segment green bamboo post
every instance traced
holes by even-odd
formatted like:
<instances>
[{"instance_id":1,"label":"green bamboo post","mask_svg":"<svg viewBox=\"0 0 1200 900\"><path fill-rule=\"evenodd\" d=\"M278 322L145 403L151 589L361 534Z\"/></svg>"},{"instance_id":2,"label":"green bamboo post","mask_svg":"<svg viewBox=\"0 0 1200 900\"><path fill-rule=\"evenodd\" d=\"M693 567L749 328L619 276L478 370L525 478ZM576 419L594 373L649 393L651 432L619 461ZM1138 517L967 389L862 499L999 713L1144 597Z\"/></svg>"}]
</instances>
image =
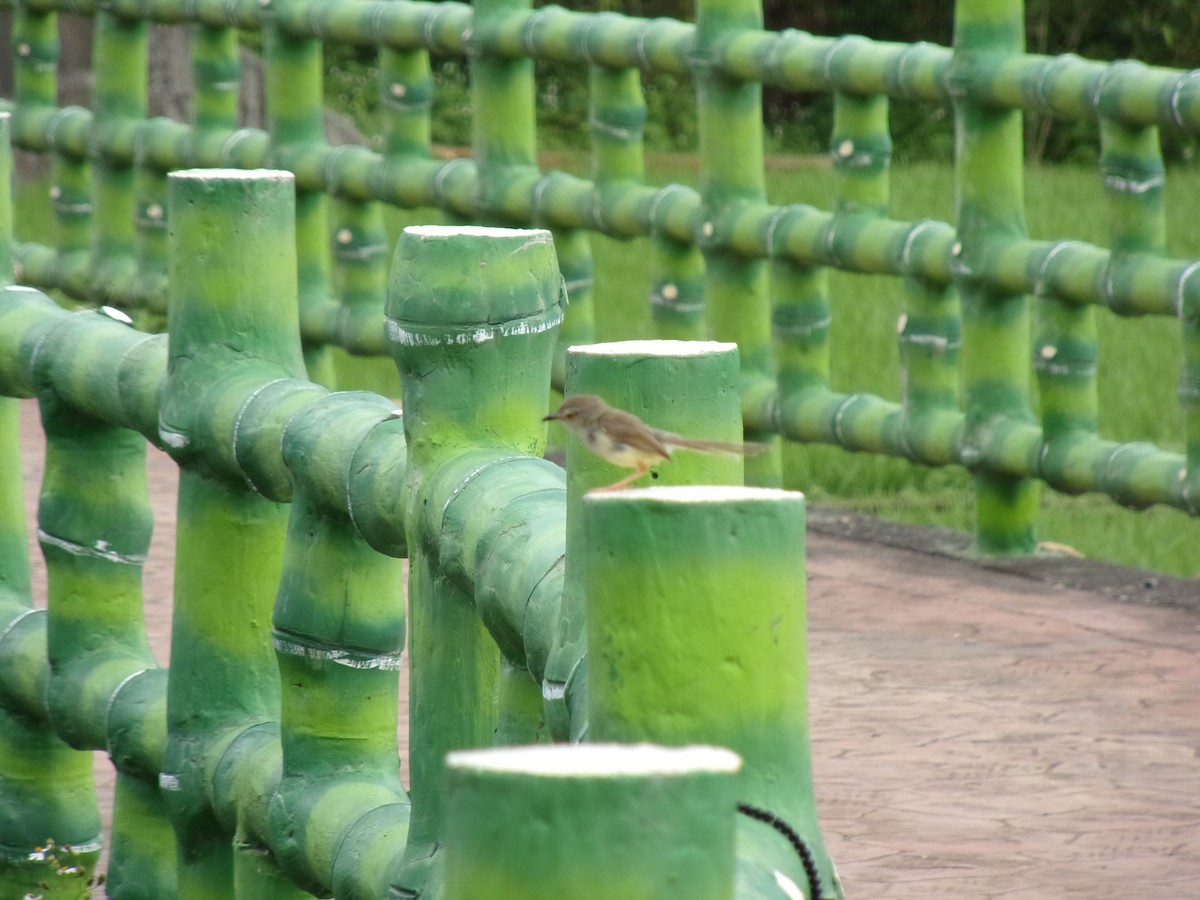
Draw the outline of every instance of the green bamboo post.
<instances>
[{"instance_id":1,"label":"green bamboo post","mask_svg":"<svg viewBox=\"0 0 1200 900\"><path fill-rule=\"evenodd\" d=\"M903 280L905 307L897 326L901 368L902 411L897 441L911 460L942 465L953 462L952 452L962 420L958 412L958 362L961 330L957 294L947 285L908 275ZM837 212L841 218L857 216L880 218L887 216L890 199L889 177L892 143L888 127L888 99L885 94L854 95L835 93L835 114L832 149L838 192ZM906 238L901 254L901 265L907 269L912 263L912 242ZM839 60L853 66L853 53L838 53L830 67L836 71ZM915 240L920 233L918 224L908 236Z\"/></svg>"},{"instance_id":2,"label":"green bamboo post","mask_svg":"<svg viewBox=\"0 0 1200 900\"><path fill-rule=\"evenodd\" d=\"M161 439L181 466L166 758L161 779L179 842L179 893L192 898L232 896L236 868L228 834L219 824L210 798L213 769L227 752L234 758L253 749L253 740L239 743L239 737L278 719L280 685L269 625L281 565L286 507L262 498L246 483L244 473L214 464L227 455L217 444L216 422L244 408L251 386L304 374L298 340L292 176L288 173L198 170L173 173L169 180L171 220L169 373L158 418ZM238 882L250 877L243 868L261 854L238 853ZM243 847L262 843L263 835L240 835Z\"/></svg>"},{"instance_id":3,"label":"green bamboo post","mask_svg":"<svg viewBox=\"0 0 1200 900\"><path fill-rule=\"evenodd\" d=\"M735 442L741 439L741 407L738 348L733 344L712 342L630 341L571 348L567 358L567 395L596 394L616 407L630 411L654 427L687 436ZM554 648L547 665L543 692L552 733L582 738L586 727L587 666L585 658L584 587L579 562L587 551L580 506L587 491L610 484L628 473L596 457L572 436L566 441L567 489L567 542L565 581ZM741 458L682 452L656 470L660 484L741 484L745 475Z\"/></svg>"},{"instance_id":4,"label":"green bamboo post","mask_svg":"<svg viewBox=\"0 0 1200 900\"><path fill-rule=\"evenodd\" d=\"M448 760L446 900L597 900L614 897L645 900L679 896L702 900L732 900L734 894L735 788L739 759L727 750L708 747L665 748L648 745L586 744L542 747L520 747L452 753Z\"/></svg>"},{"instance_id":5,"label":"green bamboo post","mask_svg":"<svg viewBox=\"0 0 1200 900\"><path fill-rule=\"evenodd\" d=\"M401 425L392 402L367 394L338 393L319 400L292 419L283 436L283 458L296 478L280 587L274 613L274 643L282 685L281 732L284 774L270 810L273 845L292 878L317 895L329 892L340 878L338 895L354 884L353 896L386 896L386 866L366 863L366 857L398 859L407 832L409 805L400 781L396 727L399 703L399 671L405 631L401 559L376 552L363 540L352 519L345 472L357 449L376 429L389 428L398 441Z\"/></svg>"},{"instance_id":6,"label":"green bamboo post","mask_svg":"<svg viewBox=\"0 0 1200 900\"><path fill-rule=\"evenodd\" d=\"M1097 387L1098 340L1094 306L1068 303L1049 294L1039 306L1038 327L1034 343L1034 363L1038 378L1045 445L1039 475L1056 490L1076 494L1094 485L1098 448L1103 446L1096 437L1099 403ZM1111 120L1101 119L1101 173L1111 212L1110 242L1111 250L1104 286L1110 297L1120 290L1117 283L1133 277L1141 256L1161 256L1165 248L1165 225L1163 217L1164 170L1156 128L1129 128ZM1059 242L1048 247L1039 271L1043 285L1054 270L1056 257L1071 251L1071 242ZM1110 458L1112 451L1100 451Z\"/></svg>"},{"instance_id":7,"label":"green bamboo post","mask_svg":"<svg viewBox=\"0 0 1200 900\"><path fill-rule=\"evenodd\" d=\"M144 701L137 705L156 735L150 742L162 750L165 678L152 675L157 665L149 648L142 621L141 568L149 543L152 522L146 483L144 437L133 431L99 421L64 404L49 390L41 396L42 419L47 439L45 471L39 507L39 538L49 575L48 647L51 670L46 705L55 730L77 749L109 750L120 767L117 772L119 804L115 810L108 887L113 896L150 897L175 890L174 842L162 797L157 793L157 765L130 764L121 749L125 742L111 733L129 701L130 686L139 681ZM49 343L38 356L38 366L47 372L54 368L86 379L95 373L62 357L79 349L61 341Z\"/></svg>"},{"instance_id":8,"label":"green bamboo post","mask_svg":"<svg viewBox=\"0 0 1200 900\"><path fill-rule=\"evenodd\" d=\"M706 310L710 337L737 343L742 359L742 391L748 440L768 441L773 424L776 387L772 343L768 269L765 259L743 257L731 248L730 221L744 205L764 204L766 200L761 113L762 83L736 80L719 68L720 48L740 30L762 29L761 0L697 0L694 69L697 92L703 222L695 239L704 254L706 269ZM775 451L747 462L748 479L756 484L779 485L781 463L777 440Z\"/></svg>"},{"instance_id":9,"label":"green bamboo post","mask_svg":"<svg viewBox=\"0 0 1200 900\"><path fill-rule=\"evenodd\" d=\"M333 202L333 230L334 286L338 304L330 310L337 313L337 323L328 333L336 336L341 347L356 355L382 355L385 351L382 313L386 289L388 244L382 206L378 201L361 202L339 198Z\"/></svg>"},{"instance_id":10,"label":"green bamboo post","mask_svg":"<svg viewBox=\"0 0 1200 900\"><path fill-rule=\"evenodd\" d=\"M14 238L13 225L13 165L12 142L12 114L6 111L0 111L0 289L14 284L13 259Z\"/></svg>"},{"instance_id":11,"label":"green bamboo post","mask_svg":"<svg viewBox=\"0 0 1200 900\"><path fill-rule=\"evenodd\" d=\"M401 376L409 463L403 490L410 559L409 596L411 823L402 888L436 893L437 874L431 871L444 822L444 757L449 750L492 745L503 719L536 708L537 682L528 678L523 689L505 685L505 709L496 710L501 674L498 644L481 619L483 600L472 595L471 576L494 563L517 571L514 548L482 547L459 569L448 562L460 555L456 545L475 546L470 537L487 529L490 518L471 494L475 490L505 521L514 509L512 534L522 535L531 510L528 499L556 484L535 481L549 464L539 458L546 432L540 423L549 389L550 367L565 299L551 235L548 231L456 226L407 227L398 243L389 289L387 334ZM524 732L525 741L537 740L541 717L504 724L506 734ZM519 632L503 641L509 654L522 654ZM468 521L473 535L462 534Z\"/></svg>"},{"instance_id":12,"label":"green bamboo post","mask_svg":"<svg viewBox=\"0 0 1200 900\"><path fill-rule=\"evenodd\" d=\"M95 18L94 58L94 139L111 146L130 141L135 130L147 114L147 23L143 20L122 19L108 12L98 12ZM135 212L134 169L130 160L119 160L108 154L100 154L92 166L92 194L94 205L91 223L90 262L92 288L91 297L94 301L118 303L131 295L135 272Z\"/></svg>"},{"instance_id":13,"label":"green bamboo post","mask_svg":"<svg viewBox=\"0 0 1200 900\"><path fill-rule=\"evenodd\" d=\"M265 92L273 165L295 171L308 167L329 152L324 140L322 44L320 39L296 36L283 30L278 19L306 6L303 0L271 0L262 18L265 58ZM307 335L314 331L319 334L320 324L335 307L332 286L328 196L321 191L296 184L295 218L300 314L307 371L311 380L332 387L336 380L330 347L312 342Z\"/></svg>"},{"instance_id":14,"label":"green bamboo post","mask_svg":"<svg viewBox=\"0 0 1200 900\"><path fill-rule=\"evenodd\" d=\"M50 839L63 843L80 841L87 852L88 865L97 857L99 823L91 788L91 755L70 749L48 726L43 709L24 708L16 685L23 681L37 686L31 695L43 698L48 673L45 655L46 614L33 608L27 549L20 450L20 405L14 397L0 397L0 558L0 660L3 664L0 699L0 780L5 786L5 801L0 807L0 894L16 897L34 893L50 873L31 856ZM12 157L10 149L10 115L0 113L0 290L12 283Z\"/></svg>"},{"instance_id":15,"label":"green bamboo post","mask_svg":"<svg viewBox=\"0 0 1200 900\"><path fill-rule=\"evenodd\" d=\"M804 214L794 207L780 207L767 226L766 249L771 260L770 289L772 308L772 327L778 371L780 424L783 434L794 440L805 441L820 436L818 431L805 427L814 422L817 428L826 417L822 412L834 397L831 390L831 342L832 310L829 292L828 269L824 266L801 263L784 252L789 229Z\"/></svg>"},{"instance_id":16,"label":"green bamboo post","mask_svg":"<svg viewBox=\"0 0 1200 900\"><path fill-rule=\"evenodd\" d=\"M386 155L427 159L431 156L432 105L433 83L428 50L424 49L400 50L381 46L379 50L379 74L380 102L383 113L383 135Z\"/></svg>"},{"instance_id":17,"label":"green bamboo post","mask_svg":"<svg viewBox=\"0 0 1200 900\"><path fill-rule=\"evenodd\" d=\"M12 39L14 51L15 134L19 135L34 131L56 132L66 120L67 110L57 111L57 65L59 53L57 17L54 13L22 7L15 12ZM72 296L84 296L89 287L88 268L92 202L89 189L90 167L85 154L69 154L55 148L52 164L50 195L55 223L55 250L50 276L51 286L61 286Z\"/></svg>"},{"instance_id":18,"label":"green bamboo post","mask_svg":"<svg viewBox=\"0 0 1200 900\"><path fill-rule=\"evenodd\" d=\"M1003 423L1025 424L1031 421L1029 352L1031 328L1028 298L1024 292L1003 291L988 283L985 274L1005 244L1026 238L1023 204L1022 114L1019 109L986 105L968 93L968 86L986 79L1005 60L1024 51L1024 21L1022 0L958 0L956 6L955 55L950 78L959 130L956 165L958 192L958 241L954 248L954 263L963 309L963 380L966 426L960 461L976 470L976 550L985 555L1029 554L1035 549L1034 527L1041 485L1030 478L997 473L995 460L984 459L983 449L992 443L989 433Z\"/></svg>"},{"instance_id":19,"label":"green bamboo post","mask_svg":"<svg viewBox=\"0 0 1200 900\"><path fill-rule=\"evenodd\" d=\"M474 147L478 176L477 201L479 214L486 221L501 224L552 226L552 221L542 197L554 173L539 177L537 165L534 64L531 57L501 57L485 50L487 39L515 16L532 9L532 0L478 0L473 5L473 42L477 50L471 57ZM560 270L565 280L569 303L560 331L560 343L551 382L559 390L563 386L566 347L593 340L593 261L590 240L586 229L551 227ZM532 206L532 220L522 221L518 211Z\"/></svg>"},{"instance_id":20,"label":"green bamboo post","mask_svg":"<svg viewBox=\"0 0 1200 900\"><path fill-rule=\"evenodd\" d=\"M768 489L732 487L659 487L588 495L583 504L587 647L591 671L587 707L591 741L652 742L674 745L702 742L731 748L745 761L737 786L739 801L791 827L805 842L818 871L822 898L842 895L821 837L814 801L808 726L804 539L805 515L803 495ZM739 895L777 896L781 875L795 886L784 895L812 897L806 865L782 832L749 818L740 823L739 859L758 863L740 866Z\"/></svg>"},{"instance_id":21,"label":"green bamboo post","mask_svg":"<svg viewBox=\"0 0 1200 900\"><path fill-rule=\"evenodd\" d=\"M645 172L643 135L647 111L638 68L610 68L594 65L590 67L590 112L593 168L598 226L611 229L634 217L627 212L641 202ZM703 256L693 242L678 240L664 231L654 230L650 237L651 272L650 303L656 338L679 340L697 340L705 337ZM680 187L672 184L655 192L648 206L650 225L654 224L658 198Z\"/></svg>"}]
</instances>

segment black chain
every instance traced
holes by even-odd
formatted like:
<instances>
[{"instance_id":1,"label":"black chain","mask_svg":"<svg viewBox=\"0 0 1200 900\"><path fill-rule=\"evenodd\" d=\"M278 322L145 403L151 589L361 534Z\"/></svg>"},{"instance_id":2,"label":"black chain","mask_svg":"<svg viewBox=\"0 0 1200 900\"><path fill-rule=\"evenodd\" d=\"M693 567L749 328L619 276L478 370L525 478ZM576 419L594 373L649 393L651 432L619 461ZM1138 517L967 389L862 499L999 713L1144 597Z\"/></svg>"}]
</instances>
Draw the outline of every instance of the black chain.
<instances>
[{"instance_id":1,"label":"black chain","mask_svg":"<svg viewBox=\"0 0 1200 900\"><path fill-rule=\"evenodd\" d=\"M808 895L811 900L821 900L822 896L819 872L809 847L796 830L788 823L767 810L744 803L738 803L737 811L755 820L767 824L787 838L799 856L808 879Z\"/></svg>"}]
</instances>

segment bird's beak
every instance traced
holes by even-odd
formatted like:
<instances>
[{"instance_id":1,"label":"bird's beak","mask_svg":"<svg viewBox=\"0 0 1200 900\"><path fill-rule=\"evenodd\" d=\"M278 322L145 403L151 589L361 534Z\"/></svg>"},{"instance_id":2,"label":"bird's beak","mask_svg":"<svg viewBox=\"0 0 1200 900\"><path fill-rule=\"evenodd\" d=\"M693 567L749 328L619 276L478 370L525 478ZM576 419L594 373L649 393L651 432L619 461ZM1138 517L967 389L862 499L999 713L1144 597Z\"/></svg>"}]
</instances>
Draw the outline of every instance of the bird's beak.
<instances>
[{"instance_id":1,"label":"bird's beak","mask_svg":"<svg viewBox=\"0 0 1200 900\"><path fill-rule=\"evenodd\" d=\"M542 418L541 421L545 422L548 421L557 421L558 417L556 413L552 413Z\"/></svg>"}]
</instances>

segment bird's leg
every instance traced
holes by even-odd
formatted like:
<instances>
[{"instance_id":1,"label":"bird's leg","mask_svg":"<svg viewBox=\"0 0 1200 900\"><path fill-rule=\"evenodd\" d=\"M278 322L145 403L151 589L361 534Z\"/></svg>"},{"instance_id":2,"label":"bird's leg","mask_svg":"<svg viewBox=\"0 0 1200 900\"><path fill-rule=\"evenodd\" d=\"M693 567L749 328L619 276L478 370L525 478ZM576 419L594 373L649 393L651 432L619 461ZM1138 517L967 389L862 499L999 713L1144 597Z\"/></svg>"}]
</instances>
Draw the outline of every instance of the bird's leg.
<instances>
[{"instance_id":1,"label":"bird's leg","mask_svg":"<svg viewBox=\"0 0 1200 900\"><path fill-rule=\"evenodd\" d=\"M604 492L620 490L634 481L646 475L650 470L650 465L643 463L639 463L634 471L622 479L610 485L603 487L594 489L595 491Z\"/></svg>"}]
</instances>

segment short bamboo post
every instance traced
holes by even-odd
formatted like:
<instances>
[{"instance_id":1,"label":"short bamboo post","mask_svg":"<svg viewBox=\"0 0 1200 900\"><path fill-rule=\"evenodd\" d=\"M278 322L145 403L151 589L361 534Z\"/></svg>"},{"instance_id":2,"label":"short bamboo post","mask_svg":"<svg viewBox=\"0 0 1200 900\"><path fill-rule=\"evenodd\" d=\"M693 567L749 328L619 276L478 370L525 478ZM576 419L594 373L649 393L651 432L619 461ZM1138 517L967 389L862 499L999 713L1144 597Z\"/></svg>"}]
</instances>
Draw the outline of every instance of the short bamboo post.
<instances>
[{"instance_id":1,"label":"short bamboo post","mask_svg":"<svg viewBox=\"0 0 1200 900\"><path fill-rule=\"evenodd\" d=\"M976 548L981 554L1025 554L1035 550L1034 526L1040 498L1040 483L1032 479L995 473L983 456L994 429L1031 422L1030 305L1026 294L1000 293L983 279L985 270L1006 243L1027 237L1023 205L1023 119L1021 110L987 105L970 95L967 86L986 76L1012 55L1024 52L1023 0L958 0L956 5L955 50L950 76L958 125L956 172L958 187L958 241L953 248L955 273L963 305L963 380L966 426L960 461L976 470Z\"/></svg>"},{"instance_id":2,"label":"short bamboo post","mask_svg":"<svg viewBox=\"0 0 1200 900\"><path fill-rule=\"evenodd\" d=\"M407 227L399 240L389 288L387 335L402 379L405 434L409 448L409 465L403 489L409 552L410 753L412 816L403 887L424 891L434 853L441 840L444 808L444 761L447 751L492 745L503 716L514 710L537 710L537 683L526 677L520 687L505 681L506 709L498 714L497 697L501 689L500 654L467 586L441 563L437 537L447 519L466 514L453 504L467 484L496 476L498 489L514 497L526 489L525 464L541 454L545 432L541 422L549 390L551 362L565 297L549 231L459 226ZM535 741L540 719L506 724L505 733L523 732L525 741Z\"/></svg>"},{"instance_id":3,"label":"short bamboo post","mask_svg":"<svg viewBox=\"0 0 1200 900\"><path fill-rule=\"evenodd\" d=\"M234 858L228 833L218 822L209 797L214 766L241 735L255 732L253 726L279 720L279 674L271 647L270 618L280 574L287 508L255 494L237 467L221 468L211 462L231 455L217 441L215 421L245 407L249 385L304 375L297 324L293 183L291 173L198 170L173 173L169 181L171 221L169 374L160 408L159 429L163 442L181 467L166 758L161 780L179 841L179 882L181 896L225 898L234 894ZM262 835L244 834L238 855L239 883L250 877L242 868L255 865Z\"/></svg>"},{"instance_id":4,"label":"short bamboo post","mask_svg":"<svg viewBox=\"0 0 1200 900\"><path fill-rule=\"evenodd\" d=\"M824 897L841 896L833 868L823 845L815 808L809 745L807 698L804 499L801 494L767 489L732 487L658 487L588 495L584 502L584 574L590 680L588 696L589 739L597 741L647 741L675 745L701 742L729 747L743 757L737 800L788 826L802 837L812 858L806 863L781 832L747 819L742 828L747 843L738 856L772 860L769 866L797 886L810 883L809 863L816 863Z\"/></svg>"},{"instance_id":5,"label":"short bamboo post","mask_svg":"<svg viewBox=\"0 0 1200 900\"><path fill-rule=\"evenodd\" d=\"M713 342L629 341L570 348L567 359L567 394L598 394L612 405L636 414L653 427L688 436L736 442L741 438L741 407L738 348L733 344ZM582 737L585 725L587 666L585 658L584 601L581 562L587 552L581 505L587 491L613 483L627 473L594 456L575 437L567 437L567 546L565 583L554 650L547 665L543 692L552 733ZM656 471L663 484L741 484L745 475L741 458L682 452Z\"/></svg>"},{"instance_id":6,"label":"short bamboo post","mask_svg":"<svg viewBox=\"0 0 1200 900\"><path fill-rule=\"evenodd\" d=\"M718 67L719 48L740 30L762 28L761 0L696 0L696 46L693 63L697 92L703 220L696 240L704 254L706 269L706 311L711 338L738 343L742 359L741 380L746 422L757 423L749 439L769 440L775 400L775 382L767 260L742 257L730 247L731 235L725 230L733 215L745 205L766 203L761 107L762 85L755 81L737 81ZM768 485L780 484L781 460L777 449L747 462L747 478L754 483Z\"/></svg>"},{"instance_id":7,"label":"short bamboo post","mask_svg":"<svg viewBox=\"0 0 1200 900\"><path fill-rule=\"evenodd\" d=\"M49 574L48 648L51 671L46 703L54 728L76 748L111 751L119 767L109 885L113 896L146 897L175 890L174 842L162 797L156 792L157 767L133 764L121 752L122 742L111 733L132 693L142 691L143 702L139 706L156 738L150 742L161 749L164 733L163 704L165 681L148 646L142 621L142 565L149 543L152 522L146 485L145 440L139 433L102 422L67 406L48 390L40 399L47 440L47 456L39 509L39 538ZM66 347L49 346L38 357L39 368L68 368L58 357ZM77 376L90 379L95 373L79 366Z\"/></svg>"},{"instance_id":8,"label":"short bamboo post","mask_svg":"<svg viewBox=\"0 0 1200 900\"><path fill-rule=\"evenodd\" d=\"M691 900L732 900L734 895L735 787L739 760L732 751L709 747L668 748L646 745L583 744L508 748L450 754L448 768L445 900L599 900L616 897L638 900L687 897Z\"/></svg>"},{"instance_id":9,"label":"short bamboo post","mask_svg":"<svg viewBox=\"0 0 1200 900\"><path fill-rule=\"evenodd\" d=\"M72 749L50 728L43 707L25 708L14 693L0 693L0 780L5 786L5 801L0 807L0 896L19 897L39 892L38 883L47 879L50 870L36 858L37 849L53 839L57 844L77 843L84 849L86 865L95 861L99 850L99 820L92 788L92 755ZM46 660L46 613L33 608L23 500L23 480L20 462L20 406L14 397L0 397L0 658L5 676L0 683L8 688L22 682L36 685L29 695L44 698L48 675ZM12 164L9 114L0 114L0 291L12 283ZM47 896L66 896L61 889Z\"/></svg>"}]
</instances>

